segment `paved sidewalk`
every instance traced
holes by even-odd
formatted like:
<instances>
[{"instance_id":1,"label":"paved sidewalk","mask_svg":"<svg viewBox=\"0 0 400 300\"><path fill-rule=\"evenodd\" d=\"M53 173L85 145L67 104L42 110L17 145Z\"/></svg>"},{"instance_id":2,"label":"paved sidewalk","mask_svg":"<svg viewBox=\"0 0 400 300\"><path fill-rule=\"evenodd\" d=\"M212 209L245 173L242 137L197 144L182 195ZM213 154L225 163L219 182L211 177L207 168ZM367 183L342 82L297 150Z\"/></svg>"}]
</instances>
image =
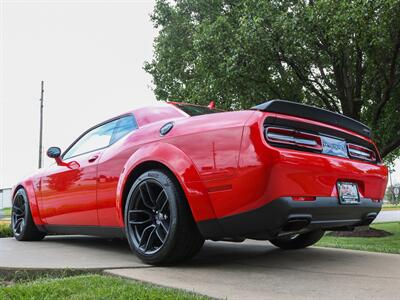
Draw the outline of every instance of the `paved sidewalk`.
<instances>
[{"instance_id":1,"label":"paved sidewalk","mask_svg":"<svg viewBox=\"0 0 400 300\"><path fill-rule=\"evenodd\" d=\"M186 266L167 268L126 269L105 271L109 273L128 278L191 291L217 298L228 299L272 299L276 300L285 299L388 299L399 299L400 273L400 255L380 254L346 250L315 248L293 251L281 251L264 243L251 242L241 245L218 243L208 243L198 257Z\"/></svg>"},{"instance_id":2,"label":"paved sidewalk","mask_svg":"<svg viewBox=\"0 0 400 300\"><path fill-rule=\"evenodd\" d=\"M205 248L197 258L187 265L179 267L167 268L125 269L105 271L111 274L165 286L183 289L223 299L334 299L399 299L400 273L400 255L381 254L343 250L316 248L294 251L282 251L271 247L264 243L252 243L244 245L237 245L218 243L208 243Z\"/></svg>"},{"instance_id":3,"label":"paved sidewalk","mask_svg":"<svg viewBox=\"0 0 400 300\"><path fill-rule=\"evenodd\" d=\"M293 251L283 251L274 247L267 242L246 242L241 244L218 242L207 242L200 254L191 261L180 266L158 268L144 265L130 252L128 244L120 240L107 240L89 237L62 237L48 237L40 242L18 242L13 239L0 239L0 269L19 268L59 268L106 269L107 273L165 286L184 289L217 298L238 299L365 299L399 299L400 273L400 255L381 254L347 250L315 248Z\"/></svg>"},{"instance_id":4,"label":"paved sidewalk","mask_svg":"<svg viewBox=\"0 0 400 300\"><path fill-rule=\"evenodd\" d=\"M374 223L389 222L400 222L400 210L394 210L392 211L381 211L378 215L376 219L375 218Z\"/></svg>"},{"instance_id":5,"label":"paved sidewalk","mask_svg":"<svg viewBox=\"0 0 400 300\"><path fill-rule=\"evenodd\" d=\"M6 238L0 239L0 269L18 268L33 269L60 269L64 268L81 269L99 269L137 267L148 267L136 258L129 249L127 242L120 240L107 240L94 237L74 236L54 236L46 237L43 241L35 242L19 242L12 238Z\"/></svg>"}]
</instances>

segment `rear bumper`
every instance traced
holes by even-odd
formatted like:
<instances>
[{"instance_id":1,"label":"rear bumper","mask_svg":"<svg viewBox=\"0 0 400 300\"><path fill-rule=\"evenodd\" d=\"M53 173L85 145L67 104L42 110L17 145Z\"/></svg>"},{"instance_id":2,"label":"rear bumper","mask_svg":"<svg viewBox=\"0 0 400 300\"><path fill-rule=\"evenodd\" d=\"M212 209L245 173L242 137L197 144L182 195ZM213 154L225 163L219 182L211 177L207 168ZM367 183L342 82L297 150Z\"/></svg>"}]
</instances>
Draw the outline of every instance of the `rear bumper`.
<instances>
[{"instance_id":1,"label":"rear bumper","mask_svg":"<svg viewBox=\"0 0 400 300\"><path fill-rule=\"evenodd\" d=\"M291 197L283 197L272 201L265 205L257 209L219 219L208 220L199 222L198 227L203 236L210 239L233 238L243 238L270 239L279 235L288 233L306 231L317 229L329 230L350 229L357 226L368 225L373 221L381 209L381 203L373 201L367 198L362 198L360 204L354 205L343 205L339 204L337 197L319 197L314 201L293 201Z\"/></svg>"}]
</instances>

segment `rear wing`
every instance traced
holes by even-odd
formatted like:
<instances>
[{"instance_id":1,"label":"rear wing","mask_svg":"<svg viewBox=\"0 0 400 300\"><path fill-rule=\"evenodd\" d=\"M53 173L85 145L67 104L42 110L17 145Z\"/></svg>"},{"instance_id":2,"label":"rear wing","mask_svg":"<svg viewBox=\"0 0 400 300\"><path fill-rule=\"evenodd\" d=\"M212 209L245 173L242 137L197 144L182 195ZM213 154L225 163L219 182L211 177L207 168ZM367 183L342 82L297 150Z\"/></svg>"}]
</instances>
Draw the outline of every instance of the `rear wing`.
<instances>
[{"instance_id":1,"label":"rear wing","mask_svg":"<svg viewBox=\"0 0 400 300\"><path fill-rule=\"evenodd\" d=\"M279 113L303 118L312 120L331 125L349 130L371 139L371 129L365 125L353 119L338 113L337 113L311 106L294 102L282 100L272 100L251 108L253 110L257 110L267 112Z\"/></svg>"}]
</instances>

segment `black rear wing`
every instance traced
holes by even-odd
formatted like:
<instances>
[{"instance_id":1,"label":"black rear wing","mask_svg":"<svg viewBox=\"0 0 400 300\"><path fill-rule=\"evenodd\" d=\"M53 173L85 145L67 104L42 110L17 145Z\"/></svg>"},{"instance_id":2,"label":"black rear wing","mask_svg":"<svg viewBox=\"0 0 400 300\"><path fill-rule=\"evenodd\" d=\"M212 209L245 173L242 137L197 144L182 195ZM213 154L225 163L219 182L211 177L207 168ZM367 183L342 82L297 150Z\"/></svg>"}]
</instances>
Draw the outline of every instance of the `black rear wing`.
<instances>
[{"instance_id":1,"label":"black rear wing","mask_svg":"<svg viewBox=\"0 0 400 300\"><path fill-rule=\"evenodd\" d=\"M256 106L251 109L254 110L261 110L259 111L278 113L299 117L312 120L331 125L346 129L352 131L361 135L368 138L371 138L371 129L365 125L353 119L338 113L333 112L323 109L307 105L289 101L281 100L272 100Z\"/></svg>"}]
</instances>

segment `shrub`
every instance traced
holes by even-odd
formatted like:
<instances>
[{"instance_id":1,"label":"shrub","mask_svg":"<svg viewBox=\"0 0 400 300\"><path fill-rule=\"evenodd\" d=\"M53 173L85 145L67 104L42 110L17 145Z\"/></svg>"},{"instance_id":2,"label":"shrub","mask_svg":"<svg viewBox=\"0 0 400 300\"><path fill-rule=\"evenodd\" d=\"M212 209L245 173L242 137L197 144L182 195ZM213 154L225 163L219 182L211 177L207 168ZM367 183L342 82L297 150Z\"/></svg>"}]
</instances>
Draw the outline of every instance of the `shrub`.
<instances>
[{"instance_id":1,"label":"shrub","mask_svg":"<svg viewBox=\"0 0 400 300\"><path fill-rule=\"evenodd\" d=\"M12 231L10 224L0 224L0 238L11 237L13 236Z\"/></svg>"}]
</instances>

